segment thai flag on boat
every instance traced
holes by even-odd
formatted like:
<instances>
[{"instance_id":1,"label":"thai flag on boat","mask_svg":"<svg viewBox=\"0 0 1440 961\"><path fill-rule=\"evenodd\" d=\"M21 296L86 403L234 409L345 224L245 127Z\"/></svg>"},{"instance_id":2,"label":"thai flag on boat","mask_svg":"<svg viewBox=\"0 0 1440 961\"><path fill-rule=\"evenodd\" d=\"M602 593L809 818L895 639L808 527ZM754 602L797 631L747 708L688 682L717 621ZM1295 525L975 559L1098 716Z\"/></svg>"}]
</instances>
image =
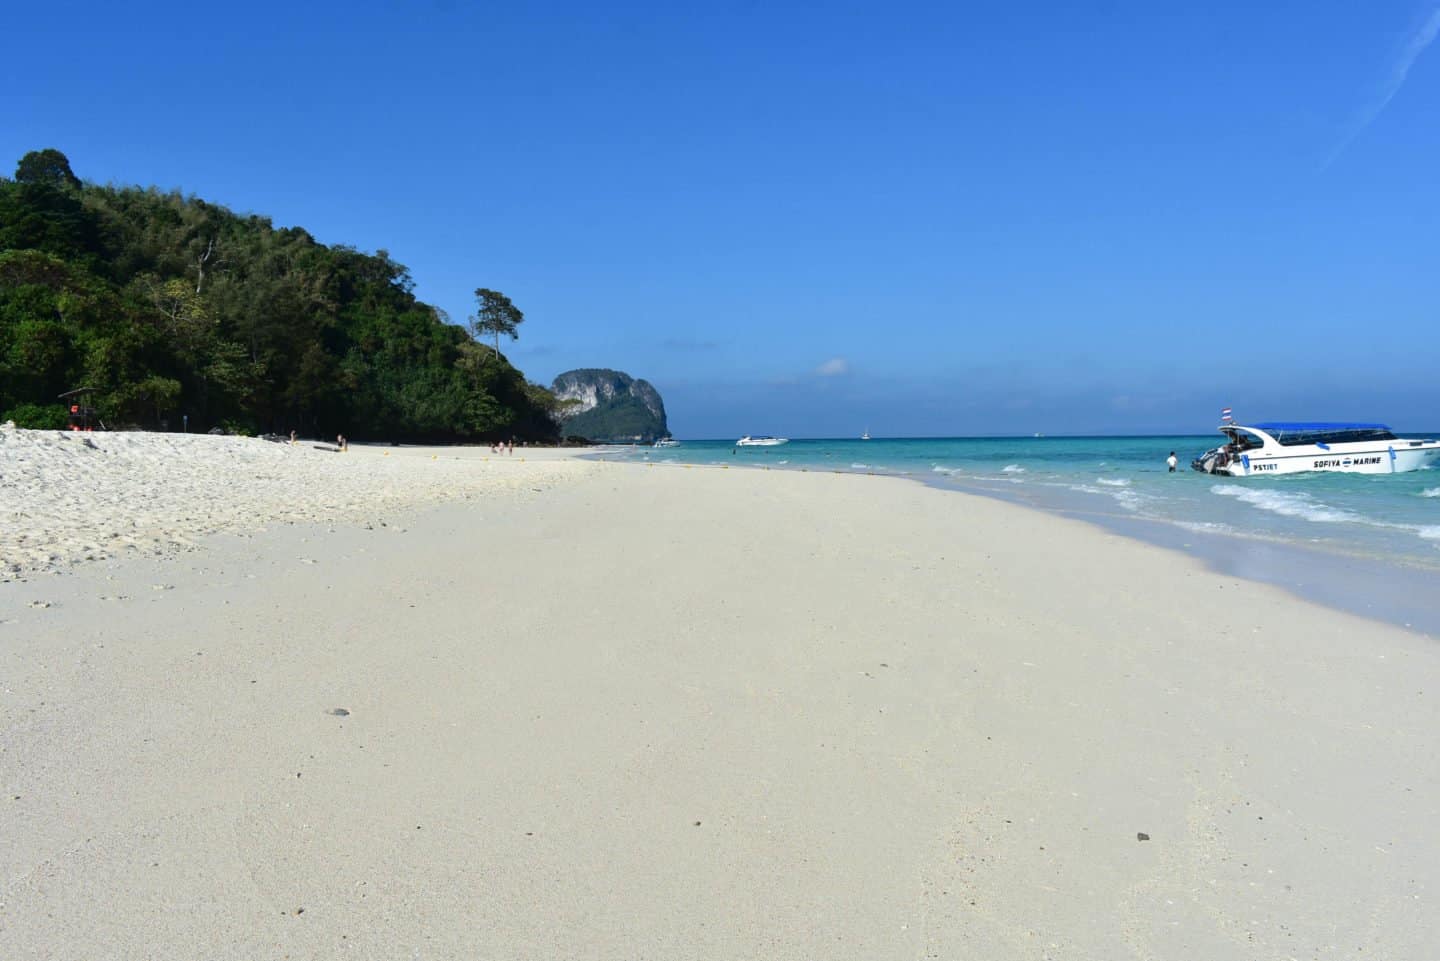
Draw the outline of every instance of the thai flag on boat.
<instances>
[{"instance_id":1,"label":"thai flag on boat","mask_svg":"<svg viewBox=\"0 0 1440 961\"><path fill-rule=\"evenodd\" d=\"M1221 418L1222 422L1233 422L1232 409L1228 407L1221 410Z\"/></svg>"}]
</instances>

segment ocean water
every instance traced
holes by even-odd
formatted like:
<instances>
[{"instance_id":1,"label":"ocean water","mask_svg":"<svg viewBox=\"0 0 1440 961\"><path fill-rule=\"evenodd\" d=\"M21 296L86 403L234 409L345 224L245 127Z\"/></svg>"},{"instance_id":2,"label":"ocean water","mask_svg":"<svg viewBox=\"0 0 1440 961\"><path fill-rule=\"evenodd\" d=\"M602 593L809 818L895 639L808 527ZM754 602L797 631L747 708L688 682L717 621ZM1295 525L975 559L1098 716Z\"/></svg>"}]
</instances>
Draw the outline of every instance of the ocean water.
<instances>
[{"instance_id":1,"label":"ocean water","mask_svg":"<svg viewBox=\"0 0 1440 961\"><path fill-rule=\"evenodd\" d=\"M988 495L1081 518L1182 549L1195 549L1213 560L1227 551L1253 558L1256 545L1287 545L1334 558L1343 571L1347 561L1363 560L1379 566L1429 574L1440 569L1440 470L1388 475L1318 473L1234 479L1202 474L1189 469L1191 458L1221 441L1219 433L1209 436L799 440L774 448L735 448L732 441L685 441L677 448L615 448L603 456L625 460L903 475L941 487ZM1164 460L1173 449L1180 463L1176 473L1169 473ZM1432 437L1437 433L1405 431L1401 436Z\"/></svg>"}]
</instances>

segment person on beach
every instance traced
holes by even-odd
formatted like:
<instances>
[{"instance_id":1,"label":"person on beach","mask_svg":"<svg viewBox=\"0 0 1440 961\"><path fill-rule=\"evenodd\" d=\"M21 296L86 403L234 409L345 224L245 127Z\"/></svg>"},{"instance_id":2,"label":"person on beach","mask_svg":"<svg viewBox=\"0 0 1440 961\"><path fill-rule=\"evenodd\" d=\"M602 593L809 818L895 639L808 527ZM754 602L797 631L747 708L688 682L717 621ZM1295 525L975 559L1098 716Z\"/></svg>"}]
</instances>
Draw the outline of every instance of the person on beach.
<instances>
[{"instance_id":1,"label":"person on beach","mask_svg":"<svg viewBox=\"0 0 1440 961\"><path fill-rule=\"evenodd\" d=\"M296 436L297 438L296 430L292 429L289 436L289 442L293 447L296 443Z\"/></svg>"},{"instance_id":2,"label":"person on beach","mask_svg":"<svg viewBox=\"0 0 1440 961\"><path fill-rule=\"evenodd\" d=\"M337 447L339 451L343 452L348 450L348 443L343 434L337 434Z\"/></svg>"},{"instance_id":3,"label":"person on beach","mask_svg":"<svg viewBox=\"0 0 1440 961\"><path fill-rule=\"evenodd\" d=\"M1176 472L1177 465L1178 461L1175 452L1171 451L1167 459L1168 471L1172 473Z\"/></svg>"}]
</instances>

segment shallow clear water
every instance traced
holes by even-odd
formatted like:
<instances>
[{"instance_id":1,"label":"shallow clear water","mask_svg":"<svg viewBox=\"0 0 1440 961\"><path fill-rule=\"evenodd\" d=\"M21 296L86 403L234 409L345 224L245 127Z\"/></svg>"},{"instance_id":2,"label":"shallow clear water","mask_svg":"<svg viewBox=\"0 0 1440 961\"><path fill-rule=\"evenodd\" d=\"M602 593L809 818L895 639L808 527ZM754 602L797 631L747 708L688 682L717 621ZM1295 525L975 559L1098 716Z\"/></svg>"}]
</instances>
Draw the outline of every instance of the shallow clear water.
<instances>
[{"instance_id":1,"label":"shallow clear water","mask_svg":"<svg viewBox=\"0 0 1440 961\"><path fill-rule=\"evenodd\" d=\"M1149 521L1181 530L1249 540L1277 541L1317 549L1342 557L1362 557L1398 566L1440 569L1440 471L1428 470L1392 475L1320 473L1234 479L1200 474L1187 467L1194 456L1220 442L1216 436L795 440L776 448L735 448L732 441L686 441L674 449L617 448L604 456L626 460L908 475L939 486L990 494L1042 508L1106 519ZM1164 459L1173 449L1180 463L1177 473L1168 473ZM1435 433L1405 431L1402 436L1429 437Z\"/></svg>"}]
</instances>

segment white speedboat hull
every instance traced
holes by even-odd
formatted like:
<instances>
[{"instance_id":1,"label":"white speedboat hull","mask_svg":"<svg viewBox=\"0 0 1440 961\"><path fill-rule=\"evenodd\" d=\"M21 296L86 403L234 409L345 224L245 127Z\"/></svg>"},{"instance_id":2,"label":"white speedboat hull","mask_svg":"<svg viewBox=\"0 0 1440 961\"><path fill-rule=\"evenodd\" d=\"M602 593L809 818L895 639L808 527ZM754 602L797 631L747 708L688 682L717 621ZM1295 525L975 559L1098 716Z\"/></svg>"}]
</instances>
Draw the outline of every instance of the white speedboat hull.
<instances>
[{"instance_id":1,"label":"white speedboat hull","mask_svg":"<svg viewBox=\"0 0 1440 961\"><path fill-rule=\"evenodd\" d=\"M1425 448L1395 448L1392 455L1391 450L1369 448L1353 451L1314 451L1298 454L1273 455L1265 454L1242 454L1240 458L1212 472L1235 477L1286 474L1319 471L1373 474L1400 473L1423 469L1440 462L1440 442Z\"/></svg>"},{"instance_id":2,"label":"white speedboat hull","mask_svg":"<svg viewBox=\"0 0 1440 961\"><path fill-rule=\"evenodd\" d=\"M1302 437L1292 434L1288 436L1274 429L1285 425L1262 424L1255 427L1225 425L1220 429L1231 439L1229 444L1207 451L1192 463L1195 470L1231 477L1267 476L1308 472L1335 472L1369 474L1403 473L1427 468L1440 462L1440 441L1397 438L1381 425L1314 425L1336 428L1323 436L1330 442L1297 443ZM1336 440L1342 436L1355 437L1357 430L1369 431L1363 440ZM1294 428L1310 429L1311 425L1300 424ZM1320 440L1312 428L1310 437Z\"/></svg>"},{"instance_id":3,"label":"white speedboat hull","mask_svg":"<svg viewBox=\"0 0 1440 961\"><path fill-rule=\"evenodd\" d=\"M779 438L767 437L759 438L745 437L740 439L736 442L736 446L745 446L766 447L779 446L788 443L788 438Z\"/></svg>"}]
</instances>

